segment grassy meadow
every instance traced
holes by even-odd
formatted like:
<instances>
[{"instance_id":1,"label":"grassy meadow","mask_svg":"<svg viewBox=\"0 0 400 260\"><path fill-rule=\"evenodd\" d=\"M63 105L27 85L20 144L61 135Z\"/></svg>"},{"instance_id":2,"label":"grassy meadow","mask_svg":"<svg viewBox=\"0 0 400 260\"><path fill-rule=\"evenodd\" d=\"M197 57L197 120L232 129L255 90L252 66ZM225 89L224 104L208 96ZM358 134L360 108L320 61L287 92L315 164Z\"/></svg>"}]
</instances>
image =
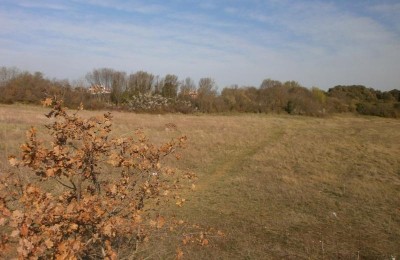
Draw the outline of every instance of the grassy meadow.
<instances>
[{"instance_id":1,"label":"grassy meadow","mask_svg":"<svg viewBox=\"0 0 400 260\"><path fill-rule=\"evenodd\" d=\"M383 259L400 258L400 120L346 115L317 118L282 115L248 114L226 115L187 115L175 114L155 115L113 112L113 125L114 135L128 135L141 127L153 142L167 141L171 138L184 134L189 140L187 149L183 150L181 160L168 162L180 169L195 172L199 178L195 191L185 195L187 202L182 208L165 209L166 214L172 211L181 219L207 227L213 227L226 233L224 239L211 239L208 246L183 248L185 258L190 259ZM46 108L21 105L0 105L0 172L8 171L7 155L18 153L19 146L24 140L26 130L32 125L44 130ZM148 258L154 259L175 258L171 241L160 242ZM92 116L102 112L82 111L83 116ZM175 124L176 128L166 127L169 123Z\"/></svg>"}]
</instances>

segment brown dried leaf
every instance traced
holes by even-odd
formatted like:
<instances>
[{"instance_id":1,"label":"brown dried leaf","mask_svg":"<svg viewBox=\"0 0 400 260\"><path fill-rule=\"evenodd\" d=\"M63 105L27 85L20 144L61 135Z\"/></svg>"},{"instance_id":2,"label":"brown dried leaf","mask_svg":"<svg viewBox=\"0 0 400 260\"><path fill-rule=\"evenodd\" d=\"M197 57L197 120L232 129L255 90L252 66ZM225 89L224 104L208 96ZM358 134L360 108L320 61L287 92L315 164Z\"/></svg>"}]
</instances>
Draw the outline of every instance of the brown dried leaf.
<instances>
[{"instance_id":1,"label":"brown dried leaf","mask_svg":"<svg viewBox=\"0 0 400 260\"><path fill-rule=\"evenodd\" d=\"M183 198L179 200L176 202L176 206L177 205L180 207L182 207L184 202L185 202L185 199Z\"/></svg>"},{"instance_id":2,"label":"brown dried leaf","mask_svg":"<svg viewBox=\"0 0 400 260\"><path fill-rule=\"evenodd\" d=\"M13 210L12 216L12 220L16 221L16 222L20 223L24 216L24 215L21 211L17 210L15 210L14 212Z\"/></svg>"},{"instance_id":3,"label":"brown dried leaf","mask_svg":"<svg viewBox=\"0 0 400 260\"><path fill-rule=\"evenodd\" d=\"M61 242L58 246L58 251L62 253L67 252L68 248L67 244L65 243L67 242ZM61 259L63 259L62 257Z\"/></svg>"},{"instance_id":4,"label":"brown dried leaf","mask_svg":"<svg viewBox=\"0 0 400 260\"><path fill-rule=\"evenodd\" d=\"M182 248L177 248L176 251L176 259L179 260L183 259L184 252L180 249Z\"/></svg>"},{"instance_id":5,"label":"brown dried leaf","mask_svg":"<svg viewBox=\"0 0 400 260\"><path fill-rule=\"evenodd\" d=\"M57 156L61 154L61 147L59 146L55 146L53 149L55 155Z\"/></svg>"},{"instance_id":6,"label":"brown dried leaf","mask_svg":"<svg viewBox=\"0 0 400 260\"><path fill-rule=\"evenodd\" d=\"M52 168L50 168L46 170L46 176L49 177L53 177L54 175L55 170Z\"/></svg>"},{"instance_id":7,"label":"brown dried leaf","mask_svg":"<svg viewBox=\"0 0 400 260\"><path fill-rule=\"evenodd\" d=\"M76 204L75 203L71 203L67 206L66 213L68 213L69 214L75 211Z\"/></svg>"},{"instance_id":8,"label":"brown dried leaf","mask_svg":"<svg viewBox=\"0 0 400 260\"><path fill-rule=\"evenodd\" d=\"M43 106L51 106L53 102L54 101L50 98L47 98L41 101L41 102Z\"/></svg>"},{"instance_id":9,"label":"brown dried leaf","mask_svg":"<svg viewBox=\"0 0 400 260\"><path fill-rule=\"evenodd\" d=\"M80 250L81 246L81 245L80 241L76 240L74 241L73 241L72 245L72 249L76 252L78 252Z\"/></svg>"},{"instance_id":10,"label":"brown dried leaf","mask_svg":"<svg viewBox=\"0 0 400 260\"><path fill-rule=\"evenodd\" d=\"M24 237L28 236L29 230L28 226L24 223L23 223L20 229L20 234L23 238Z\"/></svg>"},{"instance_id":11,"label":"brown dried leaf","mask_svg":"<svg viewBox=\"0 0 400 260\"><path fill-rule=\"evenodd\" d=\"M185 236L183 240L182 241L183 245L185 245L191 241L191 238L189 236Z\"/></svg>"},{"instance_id":12,"label":"brown dried leaf","mask_svg":"<svg viewBox=\"0 0 400 260\"><path fill-rule=\"evenodd\" d=\"M79 224L73 223L72 222L69 226L69 230L72 231L73 231L77 230L79 226L77 225Z\"/></svg>"},{"instance_id":13,"label":"brown dried leaf","mask_svg":"<svg viewBox=\"0 0 400 260\"><path fill-rule=\"evenodd\" d=\"M116 194L118 190L117 191L117 187L114 183L110 188L110 192L113 196L114 195Z\"/></svg>"},{"instance_id":14,"label":"brown dried leaf","mask_svg":"<svg viewBox=\"0 0 400 260\"><path fill-rule=\"evenodd\" d=\"M10 210L6 208L3 208L2 211L3 216L8 217L10 217L12 214Z\"/></svg>"},{"instance_id":15,"label":"brown dried leaf","mask_svg":"<svg viewBox=\"0 0 400 260\"><path fill-rule=\"evenodd\" d=\"M17 166L18 166L19 162L18 161L15 157L16 156L10 156L8 159L10 165L14 167Z\"/></svg>"},{"instance_id":16,"label":"brown dried leaf","mask_svg":"<svg viewBox=\"0 0 400 260\"><path fill-rule=\"evenodd\" d=\"M165 223L166 222L164 217L163 216L159 216L157 219L157 228L159 229L163 227Z\"/></svg>"},{"instance_id":17,"label":"brown dried leaf","mask_svg":"<svg viewBox=\"0 0 400 260\"><path fill-rule=\"evenodd\" d=\"M156 228L157 222L153 220L152 220L149 221L150 226L154 228L155 226Z\"/></svg>"},{"instance_id":18,"label":"brown dried leaf","mask_svg":"<svg viewBox=\"0 0 400 260\"><path fill-rule=\"evenodd\" d=\"M54 243L50 240L52 239L48 239L44 242L46 246L48 249L49 249L53 247L54 245Z\"/></svg>"},{"instance_id":19,"label":"brown dried leaf","mask_svg":"<svg viewBox=\"0 0 400 260\"><path fill-rule=\"evenodd\" d=\"M10 235L11 237L15 237L19 235L20 233L20 231L18 230L13 230Z\"/></svg>"},{"instance_id":20,"label":"brown dried leaf","mask_svg":"<svg viewBox=\"0 0 400 260\"><path fill-rule=\"evenodd\" d=\"M31 151L31 148L26 144L22 144L20 147L23 152L27 152Z\"/></svg>"},{"instance_id":21,"label":"brown dried leaf","mask_svg":"<svg viewBox=\"0 0 400 260\"><path fill-rule=\"evenodd\" d=\"M107 257L104 258L106 259L113 260L117 260L118 258L116 252L112 249L111 244L112 243L108 240L105 241Z\"/></svg>"},{"instance_id":22,"label":"brown dried leaf","mask_svg":"<svg viewBox=\"0 0 400 260\"><path fill-rule=\"evenodd\" d=\"M38 188L32 186L28 186L30 187L27 187L26 192L28 194L32 194L39 191Z\"/></svg>"},{"instance_id":23,"label":"brown dried leaf","mask_svg":"<svg viewBox=\"0 0 400 260\"><path fill-rule=\"evenodd\" d=\"M103 227L103 233L107 236L112 237L113 235L113 227L111 223L108 223L107 225Z\"/></svg>"}]
</instances>

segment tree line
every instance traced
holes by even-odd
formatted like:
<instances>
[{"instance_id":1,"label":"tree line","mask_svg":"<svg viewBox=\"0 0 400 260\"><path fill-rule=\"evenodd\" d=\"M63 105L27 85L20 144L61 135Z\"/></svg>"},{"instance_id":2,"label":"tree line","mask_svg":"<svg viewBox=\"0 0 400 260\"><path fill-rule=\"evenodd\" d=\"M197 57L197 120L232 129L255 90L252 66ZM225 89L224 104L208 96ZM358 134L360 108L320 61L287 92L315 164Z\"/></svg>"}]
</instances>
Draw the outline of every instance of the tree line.
<instances>
[{"instance_id":1,"label":"tree line","mask_svg":"<svg viewBox=\"0 0 400 260\"><path fill-rule=\"evenodd\" d=\"M150 112L155 113L170 112L191 113L195 112L212 113L236 112L255 113L284 113L296 115L322 116L333 113L353 112L365 115L371 115L387 117L400 117L400 91L396 89L389 91L382 91L360 85L336 86L325 91L315 87L307 88L294 81L281 82L277 80L267 79L263 80L259 86L242 86L234 85L225 87L219 92L214 80L208 77L202 78L197 83L189 77L181 80L176 75L168 74L162 77L144 71L140 71L129 74L109 68L94 69L86 75L84 80L71 83L67 80L49 79L39 72L32 73L21 71L16 68L0 67L0 103L17 103L38 104L46 97L57 96L63 99L66 106L76 108L82 103L87 109L96 109L107 108L140 112Z\"/></svg>"}]
</instances>

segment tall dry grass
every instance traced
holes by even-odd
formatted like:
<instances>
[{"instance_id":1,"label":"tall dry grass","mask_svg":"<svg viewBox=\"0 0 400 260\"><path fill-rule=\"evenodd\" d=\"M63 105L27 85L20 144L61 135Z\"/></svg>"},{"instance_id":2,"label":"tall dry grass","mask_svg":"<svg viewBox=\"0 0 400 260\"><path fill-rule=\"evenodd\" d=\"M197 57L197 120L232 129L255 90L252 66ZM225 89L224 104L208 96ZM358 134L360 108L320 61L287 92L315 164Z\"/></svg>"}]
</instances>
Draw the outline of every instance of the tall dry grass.
<instances>
[{"instance_id":1,"label":"tall dry grass","mask_svg":"<svg viewBox=\"0 0 400 260\"><path fill-rule=\"evenodd\" d=\"M186 195L188 203L181 209L170 208L166 212L188 221L223 230L226 235L225 240L216 240L208 247L191 247L184 249L187 259L268 259L273 258L306 259L387 259L391 257L400 257L400 155L400 121L373 117L337 116L329 118L316 118L269 115L182 115L176 114L152 115L114 112L114 132L118 135L126 135L141 127L154 142L161 142L184 133L189 137L189 146L182 155L182 159L174 163L179 169L196 172L200 178L195 193ZM24 132L32 125L40 126L46 122L44 115L46 110L38 107L16 106L2 106L0 108L0 171L8 170L6 159L8 154L17 153L19 144L24 140ZM169 250L179 238L169 241L158 241L153 258L173 257ZM83 115L90 117L100 112L82 111Z\"/></svg>"}]
</instances>

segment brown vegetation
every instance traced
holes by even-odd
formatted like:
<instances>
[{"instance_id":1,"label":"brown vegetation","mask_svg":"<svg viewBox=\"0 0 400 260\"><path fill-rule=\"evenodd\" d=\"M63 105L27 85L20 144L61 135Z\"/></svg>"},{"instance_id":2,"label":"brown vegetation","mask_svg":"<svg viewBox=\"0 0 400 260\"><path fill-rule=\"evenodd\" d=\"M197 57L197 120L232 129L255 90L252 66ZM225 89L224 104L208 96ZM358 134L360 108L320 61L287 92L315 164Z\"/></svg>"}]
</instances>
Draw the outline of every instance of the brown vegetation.
<instances>
[{"instance_id":1,"label":"brown vegetation","mask_svg":"<svg viewBox=\"0 0 400 260\"><path fill-rule=\"evenodd\" d=\"M178 252L188 259L274 259L278 258L305 259L386 259L399 257L400 225L400 212L398 207L400 182L399 137L400 121L375 117L342 115L320 118L279 115L249 114L223 115L192 115L170 114L155 115L113 112L113 132L115 136L128 135L140 127L157 145L184 132L188 137L188 145L178 162L167 158L166 163L173 164L176 168L197 173L199 179L194 188L195 192L184 194L187 203L177 212L173 207L161 210L159 214L168 219L174 217L187 223L196 223L222 231L225 239L219 240L208 234L209 245L201 247L186 246L176 250L176 244L189 241L190 234L201 235L196 231L183 233L188 236L177 236L178 228L143 245L146 249L145 255L152 259L174 258ZM32 125L37 126L38 132L45 130L39 126L46 122L45 110L36 106L0 105L0 112L0 168L5 173L8 169L6 155L16 154L18 146L24 139L24 133ZM100 112L88 111L79 111L84 118L99 116ZM166 125L177 126L174 131L165 131Z\"/></svg>"}]
</instances>

